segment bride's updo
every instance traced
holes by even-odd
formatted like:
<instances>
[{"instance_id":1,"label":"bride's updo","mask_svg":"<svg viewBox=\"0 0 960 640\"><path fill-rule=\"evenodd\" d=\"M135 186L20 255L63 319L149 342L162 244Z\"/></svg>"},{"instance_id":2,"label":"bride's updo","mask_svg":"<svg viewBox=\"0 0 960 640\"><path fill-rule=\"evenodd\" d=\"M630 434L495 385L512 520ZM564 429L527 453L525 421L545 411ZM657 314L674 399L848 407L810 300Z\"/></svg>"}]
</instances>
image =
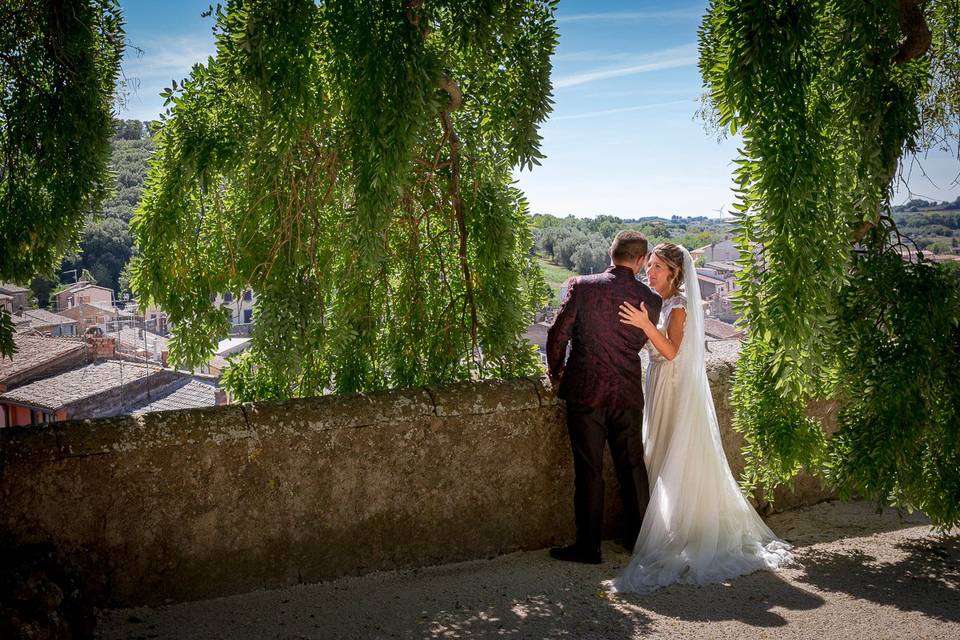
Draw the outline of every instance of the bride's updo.
<instances>
[{"instance_id":1,"label":"bride's updo","mask_svg":"<svg viewBox=\"0 0 960 640\"><path fill-rule=\"evenodd\" d=\"M672 287L677 291L683 291L684 274L683 269L684 258L683 252L680 246L672 243L662 243L655 246L651 253L657 255L669 268L672 274L671 283Z\"/></svg>"}]
</instances>

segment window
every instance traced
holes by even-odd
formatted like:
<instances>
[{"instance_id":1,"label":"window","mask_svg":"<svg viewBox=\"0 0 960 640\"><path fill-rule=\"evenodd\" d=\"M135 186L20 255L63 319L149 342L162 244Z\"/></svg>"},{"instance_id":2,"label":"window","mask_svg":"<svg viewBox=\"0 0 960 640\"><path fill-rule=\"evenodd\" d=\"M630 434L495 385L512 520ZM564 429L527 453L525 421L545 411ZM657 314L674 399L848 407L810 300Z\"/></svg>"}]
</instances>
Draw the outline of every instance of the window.
<instances>
[{"instance_id":1,"label":"window","mask_svg":"<svg viewBox=\"0 0 960 640\"><path fill-rule=\"evenodd\" d=\"M252 310L250 309L246 309L244 310L243 311L243 323L248 324L252 323Z\"/></svg>"},{"instance_id":2,"label":"window","mask_svg":"<svg viewBox=\"0 0 960 640\"><path fill-rule=\"evenodd\" d=\"M223 295L223 301L226 303L232 302L233 298L233 296L231 292L225 292Z\"/></svg>"},{"instance_id":3,"label":"window","mask_svg":"<svg viewBox=\"0 0 960 640\"><path fill-rule=\"evenodd\" d=\"M243 300L248 302L252 300L252 290L248 289L244 291L243 296Z\"/></svg>"}]
</instances>

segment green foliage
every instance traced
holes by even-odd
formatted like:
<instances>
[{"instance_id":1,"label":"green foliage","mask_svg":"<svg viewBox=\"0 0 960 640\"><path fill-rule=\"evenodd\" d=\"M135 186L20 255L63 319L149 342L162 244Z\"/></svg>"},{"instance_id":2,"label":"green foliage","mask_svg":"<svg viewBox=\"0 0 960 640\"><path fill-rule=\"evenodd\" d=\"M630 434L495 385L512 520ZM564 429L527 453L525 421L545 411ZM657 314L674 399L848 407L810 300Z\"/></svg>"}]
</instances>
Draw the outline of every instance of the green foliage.
<instances>
[{"instance_id":1,"label":"green foliage","mask_svg":"<svg viewBox=\"0 0 960 640\"><path fill-rule=\"evenodd\" d=\"M723 240L731 230L730 224L706 218L683 219L678 216L669 221L658 218L650 218L639 220L623 220L614 216L602 215L592 218L578 218L571 216L560 218L548 215L538 215L533 218L535 247L539 254L552 260L557 264L583 274L597 273L610 265L607 252L614 237L620 230L631 229L639 231L647 237L651 247L661 242L671 242L683 245L692 249Z\"/></svg>"},{"instance_id":2,"label":"green foliage","mask_svg":"<svg viewBox=\"0 0 960 640\"><path fill-rule=\"evenodd\" d=\"M549 305L552 307L558 307L561 303L560 289L566 285L570 278L576 276L577 274L563 267L548 262L542 258L538 258L537 263L544 278L546 284L550 291L550 298Z\"/></svg>"},{"instance_id":3,"label":"green foliage","mask_svg":"<svg viewBox=\"0 0 960 640\"><path fill-rule=\"evenodd\" d=\"M79 252L66 258L61 265L60 273L73 269L90 275L95 283L114 290L119 290L119 279L121 272L131 257L132 243L126 222L116 218L96 218L88 221L81 234ZM83 279L89 279L84 274Z\"/></svg>"},{"instance_id":4,"label":"green foliage","mask_svg":"<svg viewBox=\"0 0 960 640\"><path fill-rule=\"evenodd\" d=\"M123 26L116 0L15 0L0 4L0 155L4 159L0 175L0 280L27 282L34 276L50 271L65 253L74 248L86 213L96 209L108 190L109 139L113 131L111 107L123 49ZM11 353L7 321L0 324L0 353Z\"/></svg>"},{"instance_id":5,"label":"green foliage","mask_svg":"<svg viewBox=\"0 0 960 640\"><path fill-rule=\"evenodd\" d=\"M923 201L912 201L904 207L893 209L892 217L901 233L913 239L919 248L939 253L949 253L952 246L956 246L956 240L960 235L960 211L948 208L955 206L960 210L960 197L956 203L944 203L940 205Z\"/></svg>"},{"instance_id":6,"label":"green foliage","mask_svg":"<svg viewBox=\"0 0 960 640\"><path fill-rule=\"evenodd\" d=\"M205 360L228 327L226 315L210 303L212 293L253 288L259 297L251 354L236 363L224 380L233 395L241 399L353 391L534 372L539 361L520 337L546 290L533 260L525 199L511 184L513 168L539 163L539 126L550 111L550 57L556 45L554 2L527 0L418 2L267 0L228 3L215 9L217 54L163 94L170 108L155 135L156 149L143 198L131 225L140 253L132 265L133 287L143 302L156 302L169 313L175 331L170 346L172 361L189 367Z\"/></svg>"},{"instance_id":7,"label":"green foliage","mask_svg":"<svg viewBox=\"0 0 960 640\"><path fill-rule=\"evenodd\" d=\"M850 370L851 349L859 357L879 357L881 345L841 324L846 307L862 288L896 286L896 272L879 269L889 259L885 225L867 248L867 255L853 263L852 244L888 209L890 189L902 154L917 150L925 141L922 116L924 101L938 91L943 116L955 124L957 83L936 86L946 75L936 70L956 59L958 6L952 0L925 4L935 46L928 51L900 52L910 43L900 31L900 4L894 0L866 4L855 0L826 0L761 3L751 0L713 0L700 32L700 69L710 94L703 113L714 114L717 126L743 137L735 172L741 265L738 309L749 332L735 379L736 427L746 435L747 450L746 486L768 489L792 478L802 466L818 471L828 456L842 486L853 486L895 504L926 504L929 516L937 523L955 522L955 513L941 507L960 471L958 466L940 482L878 496L885 489L861 480L871 474L888 474L900 483L903 469L894 463L894 448L906 442L893 436L884 442L877 432L897 433L909 407L928 412L918 419L937 421L928 407L894 399L884 415L854 417L867 406L854 403L855 392L843 397L843 423L858 434L868 422L881 453L864 455L865 442L852 437L839 437L830 452L817 424L805 416L809 400L826 395L837 375L850 374L852 382L869 383L864 372ZM909 295L891 299L901 317L924 313L927 307L911 308ZM898 372L904 376L919 376L927 363L922 359L909 359ZM938 334L926 350L951 352L949 334ZM920 447L926 436L920 428L906 430L905 439ZM888 280L870 284L863 281L873 269ZM900 327L904 337L919 329ZM937 385L924 381L926 392ZM929 19L934 14L951 20Z\"/></svg>"},{"instance_id":8,"label":"green foliage","mask_svg":"<svg viewBox=\"0 0 960 640\"><path fill-rule=\"evenodd\" d=\"M829 471L832 482L846 495L854 494L930 514L938 526L945 530L960 524L960 389L960 288L951 273L936 264L906 262L894 251L853 261L851 284L842 291L831 352L836 356L835 393L840 400L839 431L831 442Z\"/></svg>"}]
</instances>

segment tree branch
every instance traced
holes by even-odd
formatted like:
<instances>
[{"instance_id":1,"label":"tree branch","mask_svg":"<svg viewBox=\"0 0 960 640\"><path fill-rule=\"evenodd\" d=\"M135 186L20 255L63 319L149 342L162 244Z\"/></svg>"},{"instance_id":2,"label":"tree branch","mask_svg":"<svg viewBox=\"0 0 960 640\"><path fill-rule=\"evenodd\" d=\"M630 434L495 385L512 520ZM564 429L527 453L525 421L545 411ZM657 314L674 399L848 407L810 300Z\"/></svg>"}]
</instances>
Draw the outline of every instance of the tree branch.
<instances>
[{"instance_id":1,"label":"tree branch","mask_svg":"<svg viewBox=\"0 0 960 640\"><path fill-rule=\"evenodd\" d=\"M926 0L899 0L899 26L905 37L900 44L898 51L892 60L897 65L922 56L928 51L932 41L932 34L926 22L924 12Z\"/></svg>"},{"instance_id":2,"label":"tree branch","mask_svg":"<svg viewBox=\"0 0 960 640\"><path fill-rule=\"evenodd\" d=\"M471 318L471 336L474 353L478 345L477 331L478 325L477 314L474 296L472 279L468 259L467 231L460 185L460 141L454 128L451 116L449 111L443 110L440 115L445 137L449 144L451 176L449 188L449 193L456 217L459 231L459 246L458 251L460 264L465 283L466 297L466 303L469 309Z\"/></svg>"}]
</instances>

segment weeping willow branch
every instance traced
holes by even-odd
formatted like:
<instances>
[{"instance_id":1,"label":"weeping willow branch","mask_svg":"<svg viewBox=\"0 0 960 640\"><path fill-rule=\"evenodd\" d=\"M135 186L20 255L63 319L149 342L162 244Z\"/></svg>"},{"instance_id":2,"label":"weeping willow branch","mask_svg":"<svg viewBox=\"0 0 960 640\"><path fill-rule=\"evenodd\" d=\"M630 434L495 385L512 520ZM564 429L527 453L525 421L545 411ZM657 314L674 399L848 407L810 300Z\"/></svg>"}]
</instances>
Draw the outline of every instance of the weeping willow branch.
<instances>
[{"instance_id":1,"label":"weeping willow branch","mask_svg":"<svg viewBox=\"0 0 960 640\"><path fill-rule=\"evenodd\" d=\"M538 370L538 359L520 338L543 297L542 279L531 259L526 203L512 183L512 171L541 157L539 127L550 110L550 57L557 43L553 0L465 0L456 3L386 2L379 0L243 0L217 11L217 54L208 64L199 65L181 87L164 92L173 104L157 137L157 152L134 226L141 255L132 267L134 287L142 300L153 300L169 313L175 328L170 357L179 364L203 363L227 325L225 313L210 304L209 293L250 287L258 293L257 317L250 354L224 380L243 399L360 391L498 376L528 375ZM482 100L465 100L462 86L487 88ZM197 175L208 177L209 189L186 196ZM177 230L199 228L199 236L187 238ZM472 181L474 197L468 200L463 185Z\"/></svg>"},{"instance_id":2,"label":"weeping willow branch","mask_svg":"<svg viewBox=\"0 0 960 640\"><path fill-rule=\"evenodd\" d=\"M458 253L461 270L464 278L466 293L466 304L470 314L470 330L472 346L474 352L478 346L477 335L478 321L468 254L468 233L465 218L460 179L460 140L454 127L450 113L454 109L454 105L459 106L459 90L452 81L446 80L443 84L453 88L451 94L451 104L440 116L445 138L448 142L450 150L450 165L451 175L448 194L456 216L459 239Z\"/></svg>"},{"instance_id":3,"label":"weeping willow branch","mask_svg":"<svg viewBox=\"0 0 960 640\"><path fill-rule=\"evenodd\" d=\"M924 10L927 3L923 0L899 0L899 25L904 37L893 60L897 65L921 57L927 53L932 42L932 33L926 22Z\"/></svg>"}]
</instances>

